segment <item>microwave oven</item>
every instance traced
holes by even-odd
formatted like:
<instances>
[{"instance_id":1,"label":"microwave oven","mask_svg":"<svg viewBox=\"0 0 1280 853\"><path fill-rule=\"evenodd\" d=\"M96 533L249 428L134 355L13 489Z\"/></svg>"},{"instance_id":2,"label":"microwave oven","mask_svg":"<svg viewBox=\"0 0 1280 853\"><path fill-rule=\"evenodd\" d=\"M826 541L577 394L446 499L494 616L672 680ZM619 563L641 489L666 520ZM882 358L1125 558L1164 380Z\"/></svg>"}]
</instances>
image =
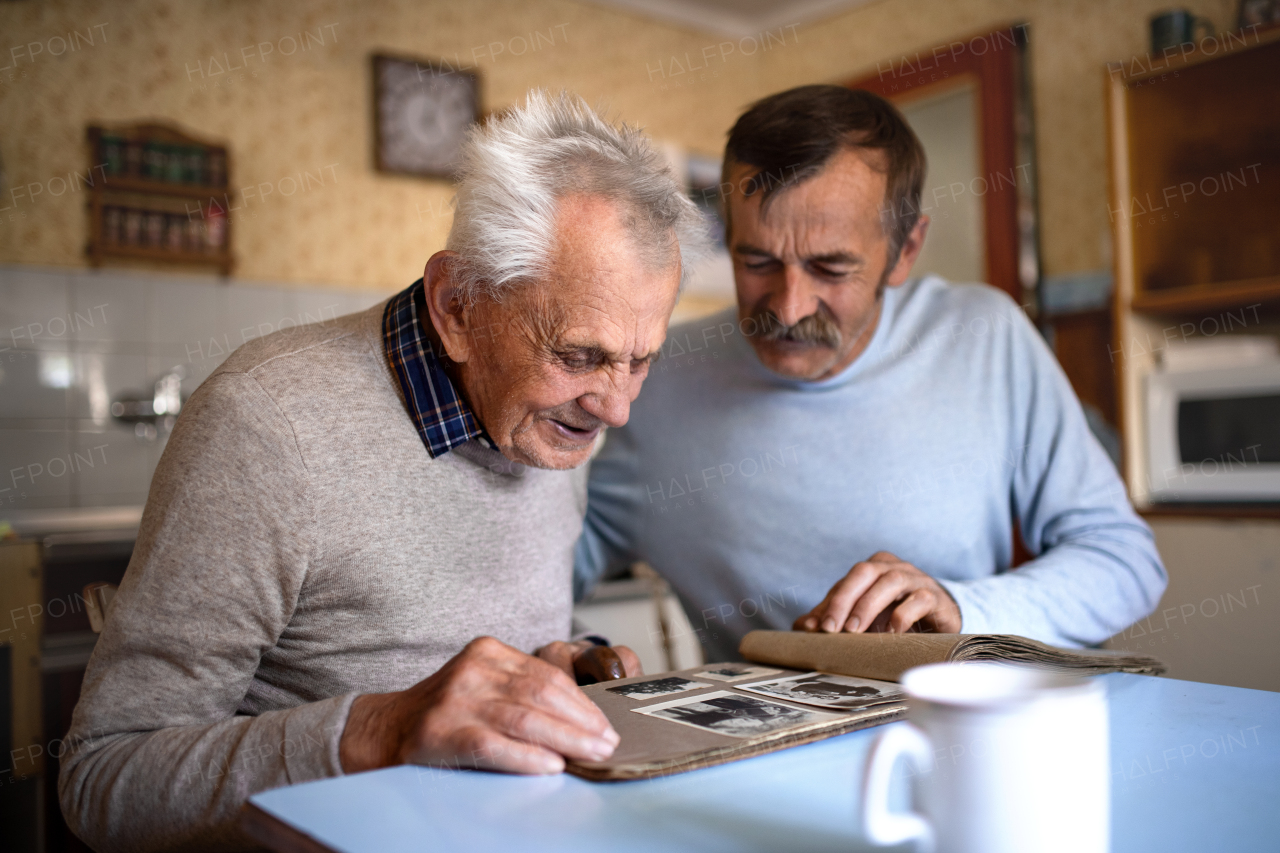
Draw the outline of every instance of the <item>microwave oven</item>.
<instances>
[{"instance_id":1,"label":"microwave oven","mask_svg":"<svg viewBox=\"0 0 1280 853\"><path fill-rule=\"evenodd\" d=\"M1239 367L1189 372L1150 373L1146 378L1147 463L1152 502L1280 502L1280 361Z\"/></svg>"}]
</instances>

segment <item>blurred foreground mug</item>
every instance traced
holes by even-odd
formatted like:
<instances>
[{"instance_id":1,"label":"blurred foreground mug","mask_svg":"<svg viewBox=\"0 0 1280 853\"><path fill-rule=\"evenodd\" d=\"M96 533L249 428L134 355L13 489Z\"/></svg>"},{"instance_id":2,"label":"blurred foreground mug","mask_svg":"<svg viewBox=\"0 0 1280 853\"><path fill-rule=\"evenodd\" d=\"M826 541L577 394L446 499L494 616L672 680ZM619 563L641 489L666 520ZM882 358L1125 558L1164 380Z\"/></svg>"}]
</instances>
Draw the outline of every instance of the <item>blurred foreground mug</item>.
<instances>
[{"instance_id":1,"label":"blurred foreground mug","mask_svg":"<svg viewBox=\"0 0 1280 853\"><path fill-rule=\"evenodd\" d=\"M905 674L901 684L909 699L908 724L887 728L873 747L863 786L863 825L870 842L887 846L915 839L918 850L953 853L1103 853L1109 847L1109 747L1106 693L1102 682L1023 666L984 663L918 666ZM900 756L909 760L915 812L896 812L889 809L890 773Z\"/></svg>"}]
</instances>

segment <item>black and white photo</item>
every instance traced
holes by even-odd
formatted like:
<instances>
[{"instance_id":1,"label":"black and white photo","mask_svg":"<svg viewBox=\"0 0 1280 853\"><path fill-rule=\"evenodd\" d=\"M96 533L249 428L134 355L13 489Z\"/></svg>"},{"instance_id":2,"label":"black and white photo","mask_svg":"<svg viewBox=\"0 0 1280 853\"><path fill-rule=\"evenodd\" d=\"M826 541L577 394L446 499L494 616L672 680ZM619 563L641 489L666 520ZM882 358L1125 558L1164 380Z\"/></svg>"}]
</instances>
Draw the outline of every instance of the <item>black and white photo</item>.
<instances>
[{"instance_id":1,"label":"black and white photo","mask_svg":"<svg viewBox=\"0 0 1280 853\"><path fill-rule=\"evenodd\" d=\"M741 690L785 699L798 703L828 708L847 710L901 700L904 696L896 684L876 680L816 672L739 686Z\"/></svg>"},{"instance_id":2,"label":"black and white photo","mask_svg":"<svg viewBox=\"0 0 1280 853\"><path fill-rule=\"evenodd\" d=\"M704 684L677 676L671 676L606 688L609 692L639 700L704 688L708 686Z\"/></svg>"},{"instance_id":3,"label":"black and white photo","mask_svg":"<svg viewBox=\"0 0 1280 853\"><path fill-rule=\"evenodd\" d=\"M653 716L720 734L735 737L750 737L830 719L834 715L805 709L727 691L719 691L714 693L633 709L634 712Z\"/></svg>"},{"instance_id":4,"label":"black and white photo","mask_svg":"<svg viewBox=\"0 0 1280 853\"><path fill-rule=\"evenodd\" d=\"M781 670L773 669L741 663L716 664L696 673L697 677L716 681L733 682L749 679L779 674Z\"/></svg>"}]
</instances>

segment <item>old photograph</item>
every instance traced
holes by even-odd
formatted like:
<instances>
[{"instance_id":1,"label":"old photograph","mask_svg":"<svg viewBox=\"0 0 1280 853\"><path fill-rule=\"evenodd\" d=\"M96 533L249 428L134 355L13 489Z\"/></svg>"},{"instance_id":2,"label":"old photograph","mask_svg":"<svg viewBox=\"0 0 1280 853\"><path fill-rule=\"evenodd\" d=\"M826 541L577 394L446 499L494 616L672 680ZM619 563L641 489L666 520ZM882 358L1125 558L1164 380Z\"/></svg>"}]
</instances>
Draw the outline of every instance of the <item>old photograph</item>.
<instances>
[{"instance_id":1,"label":"old photograph","mask_svg":"<svg viewBox=\"0 0 1280 853\"><path fill-rule=\"evenodd\" d=\"M751 678L762 677L779 674L781 670L740 663L730 663L711 666L694 674L698 677L717 681L734 682Z\"/></svg>"},{"instance_id":2,"label":"old photograph","mask_svg":"<svg viewBox=\"0 0 1280 853\"><path fill-rule=\"evenodd\" d=\"M785 699L802 704L845 710L881 704L902 699L904 695L896 684L868 679L824 673L810 673L740 686L741 690Z\"/></svg>"},{"instance_id":3,"label":"old photograph","mask_svg":"<svg viewBox=\"0 0 1280 853\"><path fill-rule=\"evenodd\" d=\"M724 735L745 738L832 718L834 715L803 709L726 691L633 709L634 712L658 717Z\"/></svg>"},{"instance_id":4,"label":"old photograph","mask_svg":"<svg viewBox=\"0 0 1280 853\"><path fill-rule=\"evenodd\" d=\"M651 699L655 697L708 687L707 685L677 676L656 679L606 688L609 692L625 696L632 699Z\"/></svg>"}]
</instances>

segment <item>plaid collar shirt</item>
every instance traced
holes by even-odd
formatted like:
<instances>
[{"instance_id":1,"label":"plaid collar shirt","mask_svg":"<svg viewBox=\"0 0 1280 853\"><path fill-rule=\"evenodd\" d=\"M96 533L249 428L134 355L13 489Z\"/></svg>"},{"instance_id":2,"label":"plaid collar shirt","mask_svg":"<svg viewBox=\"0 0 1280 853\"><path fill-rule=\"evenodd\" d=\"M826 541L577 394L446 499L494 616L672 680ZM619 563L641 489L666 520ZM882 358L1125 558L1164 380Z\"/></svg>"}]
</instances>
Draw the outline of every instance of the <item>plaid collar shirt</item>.
<instances>
[{"instance_id":1,"label":"plaid collar shirt","mask_svg":"<svg viewBox=\"0 0 1280 853\"><path fill-rule=\"evenodd\" d=\"M383 336L386 353L398 379L412 419L429 454L435 458L472 439L479 439L488 447L494 447L484 430L449 378L423 326L430 321L426 309L424 283L420 280L389 300L383 315Z\"/></svg>"}]
</instances>

